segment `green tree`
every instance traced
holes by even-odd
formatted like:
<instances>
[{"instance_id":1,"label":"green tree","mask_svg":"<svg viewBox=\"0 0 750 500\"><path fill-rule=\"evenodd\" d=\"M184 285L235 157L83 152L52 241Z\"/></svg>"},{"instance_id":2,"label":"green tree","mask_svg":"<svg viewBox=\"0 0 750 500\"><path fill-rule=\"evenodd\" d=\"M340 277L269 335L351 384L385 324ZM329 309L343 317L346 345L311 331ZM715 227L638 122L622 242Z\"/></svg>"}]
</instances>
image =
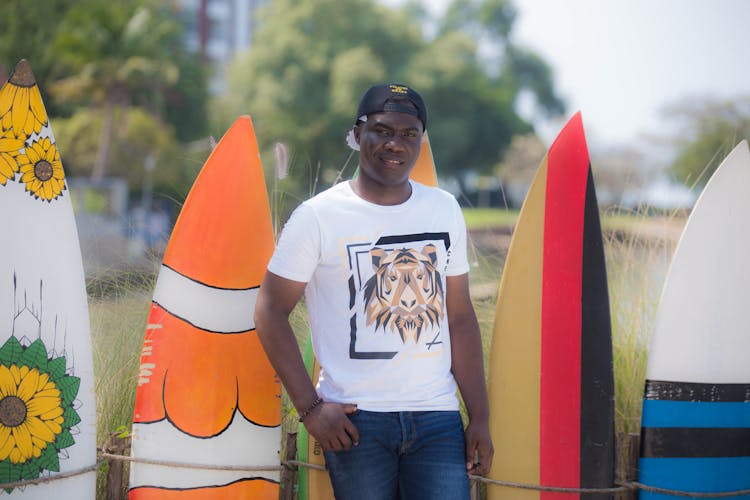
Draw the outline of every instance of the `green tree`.
<instances>
[{"instance_id":1,"label":"green tree","mask_svg":"<svg viewBox=\"0 0 750 500\"><path fill-rule=\"evenodd\" d=\"M508 38L511 33L517 13L511 2L507 0L453 0L449 5L445 16L441 23L442 33L459 30L469 32L476 38L486 35L490 37L494 43L505 45L509 43Z\"/></svg>"},{"instance_id":2,"label":"green tree","mask_svg":"<svg viewBox=\"0 0 750 500\"><path fill-rule=\"evenodd\" d=\"M422 93L429 106L428 130L441 175L448 176L470 169L489 173L514 134L528 132L533 128L514 111L521 92L527 90L537 94L541 108L553 113L561 112L563 106L554 93L549 70L537 56L517 48L516 60L528 59L533 62L523 67L525 74L510 79L504 72L520 69L502 64L504 52L513 45L508 41L515 15L508 1L496 0L471 1L456 0L443 21L428 20L426 12L412 1L402 8L389 8L370 0L337 1L333 0L277 0L268 3L261 14L260 28L250 50L236 59L230 68L229 91L219 104L216 126L223 129L239 114L248 113L253 116L262 149L266 151L278 140L288 144L299 165L337 169L344 165L350 153L344 145L344 135L353 123L358 98L371 84L386 81L399 81L412 85ZM486 39L488 32L499 55L494 62L480 56L479 38ZM421 27L429 23L438 28L429 37Z\"/></svg>"},{"instance_id":3,"label":"green tree","mask_svg":"<svg viewBox=\"0 0 750 500\"><path fill-rule=\"evenodd\" d=\"M487 73L498 78L497 83L510 94L515 102L523 92L534 98L537 113L544 116L555 116L563 114L566 106L554 90L552 71L548 64L536 53L514 43L511 36L517 13L516 9L509 0L454 0L450 5L442 25L442 32L459 31L469 33L474 39L481 40L492 49L481 59Z\"/></svg>"},{"instance_id":4,"label":"green tree","mask_svg":"<svg viewBox=\"0 0 750 500\"><path fill-rule=\"evenodd\" d=\"M419 45L421 40L418 26L401 13L391 12L370 0L352 0L345 2L330 0L277 0L266 5L259 14L259 28L250 51L238 57L229 70L229 92L221 103L220 126L223 130L238 114L247 113L252 115L257 128L266 139L265 146L281 140L291 145L295 156L302 156L309 165L322 161L329 166L341 166L347 154L342 146L345 132L353 123L356 100L370 82L403 77L402 71L414 47Z\"/></svg>"},{"instance_id":5,"label":"green tree","mask_svg":"<svg viewBox=\"0 0 750 500\"><path fill-rule=\"evenodd\" d=\"M31 64L45 100L49 116L72 115L78 106L100 105L103 101L101 88L111 86L114 80L128 79L120 85L127 90L127 98L122 101L143 106L173 125L179 141L190 141L205 136L208 128L206 109L207 93L205 68L200 58L186 52L183 46L181 27L177 24L170 3L162 0L119 0L115 2L103 2L99 0L39 0L31 3L21 0L5 0L0 18L0 77L9 73L20 59L25 58ZM46 99L49 90L59 81L57 99ZM172 85L175 65L179 78Z\"/></svg>"},{"instance_id":6,"label":"green tree","mask_svg":"<svg viewBox=\"0 0 750 500\"><path fill-rule=\"evenodd\" d=\"M56 35L60 21L69 7L70 2L66 0L37 0L32 4L25 0L3 0L0 17L0 81L3 76L7 77L21 58L28 60L40 85L49 82L55 60L53 54L50 50L50 46ZM47 102L48 114L55 114L54 106Z\"/></svg>"},{"instance_id":7,"label":"green tree","mask_svg":"<svg viewBox=\"0 0 750 500\"><path fill-rule=\"evenodd\" d=\"M729 100L711 99L703 100L687 99L666 107L663 114L680 123L681 133L674 141L677 153L670 168L675 177L689 186L696 184L700 186L704 185L728 153L743 139L750 139L750 96Z\"/></svg>"},{"instance_id":8,"label":"green tree","mask_svg":"<svg viewBox=\"0 0 750 500\"><path fill-rule=\"evenodd\" d=\"M539 137L532 133L514 135L509 146L505 151L501 162L497 167L496 172L502 183L505 196L510 206L515 207L520 207L524 200L542 159L544 158L547 152L547 147Z\"/></svg>"},{"instance_id":9,"label":"green tree","mask_svg":"<svg viewBox=\"0 0 750 500\"><path fill-rule=\"evenodd\" d=\"M193 179L184 175L180 162L185 155L180 150L172 129L167 127L144 109L135 107L119 107L114 110L113 120L118 124L113 130L109 175L126 178L131 195L137 195L146 181L152 183L156 191L170 193L186 193ZM66 171L71 175L85 175L93 170L97 158L92 153L96 151L97 141L106 118L96 110L88 109L81 109L68 118L58 118L54 124L54 130ZM145 167L150 156L155 163L155 169L150 173ZM151 179L144 179L149 174Z\"/></svg>"},{"instance_id":10,"label":"green tree","mask_svg":"<svg viewBox=\"0 0 750 500\"><path fill-rule=\"evenodd\" d=\"M163 108L161 100L164 88L174 85L179 76L179 69L172 61L164 42L175 37L178 29L175 22L169 22L157 15L156 9L136 0L124 0L119 2L110 3L87 1L74 6L64 19L55 44L59 64L70 75L52 84L51 91L56 98L92 105L101 111L103 120L95 161L91 174L92 178L99 179L107 173L116 109L138 102L156 113Z\"/></svg>"},{"instance_id":11,"label":"green tree","mask_svg":"<svg viewBox=\"0 0 750 500\"><path fill-rule=\"evenodd\" d=\"M442 176L451 176L471 170L483 173L489 173L515 133L523 133L531 130L531 126L519 117L514 108L514 94L486 75L480 66L476 56L477 49L475 41L465 32L451 31L444 34L415 54L412 65L407 69L408 75L407 80L420 90L428 105L429 114L428 127L432 148Z\"/></svg>"},{"instance_id":12,"label":"green tree","mask_svg":"<svg viewBox=\"0 0 750 500\"><path fill-rule=\"evenodd\" d=\"M165 109L163 117L174 128L177 139L182 142L193 141L207 136L209 125L207 108L208 96L207 83L208 79L206 66L197 55L186 53L179 40L171 40L175 46L173 50L173 60L179 69L179 78L175 85L165 89L164 99Z\"/></svg>"}]
</instances>

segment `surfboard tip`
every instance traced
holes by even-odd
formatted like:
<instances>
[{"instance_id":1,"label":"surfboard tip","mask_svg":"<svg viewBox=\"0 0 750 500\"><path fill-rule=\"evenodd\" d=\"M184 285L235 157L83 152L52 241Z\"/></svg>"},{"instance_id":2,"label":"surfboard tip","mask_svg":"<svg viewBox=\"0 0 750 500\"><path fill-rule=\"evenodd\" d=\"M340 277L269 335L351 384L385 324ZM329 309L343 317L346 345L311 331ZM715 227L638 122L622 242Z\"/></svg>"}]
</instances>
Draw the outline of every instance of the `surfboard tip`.
<instances>
[{"instance_id":1,"label":"surfboard tip","mask_svg":"<svg viewBox=\"0 0 750 500\"><path fill-rule=\"evenodd\" d=\"M36 80L30 65L26 59L21 59L16 65L8 80L12 84L23 87L30 87L36 84Z\"/></svg>"}]
</instances>

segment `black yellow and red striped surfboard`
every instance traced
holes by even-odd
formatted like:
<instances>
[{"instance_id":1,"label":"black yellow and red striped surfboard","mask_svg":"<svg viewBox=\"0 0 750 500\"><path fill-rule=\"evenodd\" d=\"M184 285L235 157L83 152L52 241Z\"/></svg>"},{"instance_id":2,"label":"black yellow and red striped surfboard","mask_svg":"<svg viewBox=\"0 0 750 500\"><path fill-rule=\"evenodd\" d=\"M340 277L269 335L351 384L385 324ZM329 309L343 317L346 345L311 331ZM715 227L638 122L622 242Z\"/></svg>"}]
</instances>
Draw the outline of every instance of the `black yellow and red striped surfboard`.
<instances>
[{"instance_id":1,"label":"black yellow and red striped surfboard","mask_svg":"<svg viewBox=\"0 0 750 500\"><path fill-rule=\"evenodd\" d=\"M495 319L489 369L489 390L492 434L496 453L490 477L501 481L565 488L593 488L612 487L614 478L614 392L609 304L605 263L597 203L581 115L577 112L562 130L539 167L520 213L502 275ZM517 489L493 485L488 487L488 499L568 499L576 495ZM610 498L606 495L586 495L585 498Z\"/></svg>"}]
</instances>

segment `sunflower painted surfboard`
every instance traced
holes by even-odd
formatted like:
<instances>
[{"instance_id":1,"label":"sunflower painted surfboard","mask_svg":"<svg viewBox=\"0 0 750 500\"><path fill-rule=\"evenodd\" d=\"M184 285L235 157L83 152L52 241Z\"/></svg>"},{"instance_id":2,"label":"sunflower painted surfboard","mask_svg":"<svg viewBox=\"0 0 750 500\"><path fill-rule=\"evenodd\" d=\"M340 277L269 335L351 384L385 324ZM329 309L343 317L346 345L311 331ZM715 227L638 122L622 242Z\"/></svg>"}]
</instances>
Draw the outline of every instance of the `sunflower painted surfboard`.
<instances>
[{"instance_id":1,"label":"sunflower painted surfboard","mask_svg":"<svg viewBox=\"0 0 750 500\"><path fill-rule=\"evenodd\" d=\"M267 470L279 464L281 412L281 386L256 335L253 320L255 300L275 243L265 182L252 122L249 116L239 117L212 151L188 195L168 243L154 293L141 357L133 426L132 456L136 459L206 466L205 470L134 462L131 468L129 499L277 499L279 494L279 470Z\"/></svg>"},{"instance_id":2,"label":"sunflower painted surfboard","mask_svg":"<svg viewBox=\"0 0 750 500\"><path fill-rule=\"evenodd\" d=\"M71 200L59 153L33 72L27 61L21 60L0 91L0 210L4 232L0 246L0 483L37 480L65 473L82 472L69 478L5 489L16 499L95 498L96 416L93 367L88 308L81 253Z\"/></svg>"},{"instance_id":3,"label":"sunflower painted surfboard","mask_svg":"<svg viewBox=\"0 0 750 500\"><path fill-rule=\"evenodd\" d=\"M718 494L750 489L750 332L747 325L747 314L750 301L750 265L748 258L750 251L750 197L750 150L746 141L741 141L725 159L710 179L692 210L674 254L656 314L646 373L642 418L639 482L652 487L702 494ZM665 500L677 497L649 491L641 491L640 500ZM750 494L730 498L750 499Z\"/></svg>"},{"instance_id":4,"label":"sunflower painted surfboard","mask_svg":"<svg viewBox=\"0 0 750 500\"><path fill-rule=\"evenodd\" d=\"M598 210L581 116L578 112L563 128L539 166L518 218L502 274L494 324L489 366L490 427L496 452L489 477L496 480L554 487L583 488L606 488L614 486L614 391L610 320L606 273ZM612 495L579 495L516 489L489 485L487 499L557 499L582 498L607 499Z\"/></svg>"},{"instance_id":5,"label":"sunflower painted surfboard","mask_svg":"<svg viewBox=\"0 0 750 500\"><path fill-rule=\"evenodd\" d=\"M301 467L298 473L298 500L324 500L333 499L333 492L331 483L327 472L309 468ZM428 135L424 132L420 152L409 179L431 186L437 186L437 176ZM320 466L326 466L322 448L319 442L307 432L304 424L300 423L298 433L298 445L297 452L298 460ZM308 333L303 360L311 378L316 384L320 368L314 356L310 334Z\"/></svg>"}]
</instances>

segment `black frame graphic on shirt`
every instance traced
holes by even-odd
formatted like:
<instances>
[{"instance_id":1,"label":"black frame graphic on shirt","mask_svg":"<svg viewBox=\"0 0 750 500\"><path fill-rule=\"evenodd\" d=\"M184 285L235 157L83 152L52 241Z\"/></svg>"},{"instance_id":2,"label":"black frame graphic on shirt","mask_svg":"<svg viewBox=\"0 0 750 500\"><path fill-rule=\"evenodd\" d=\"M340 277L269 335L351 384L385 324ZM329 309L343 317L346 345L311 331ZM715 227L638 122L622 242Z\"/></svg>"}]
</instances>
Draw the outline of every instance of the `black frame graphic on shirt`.
<instances>
[{"instance_id":1,"label":"black frame graphic on shirt","mask_svg":"<svg viewBox=\"0 0 750 500\"><path fill-rule=\"evenodd\" d=\"M352 273L348 280L350 296L349 307L352 311L356 304L356 294L362 290L363 282L363 274L360 268L360 258L364 255L368 255L373 247L415 242L426 243L439 241L443 243L447 255L446 264L450 259L450 235L446 232L437 232L435 233L424 233L404 235L386 236L380 238L374 243L361 243L347 245L348 263ZM350 319L350 340L349 355L351 359L392 359L399 351L369 351L365 352L356 350L357 330L357 313L355 310ZM442 343L436 341L439 331L428 345L432 346Z\"/></svg>"}]
</instances>

